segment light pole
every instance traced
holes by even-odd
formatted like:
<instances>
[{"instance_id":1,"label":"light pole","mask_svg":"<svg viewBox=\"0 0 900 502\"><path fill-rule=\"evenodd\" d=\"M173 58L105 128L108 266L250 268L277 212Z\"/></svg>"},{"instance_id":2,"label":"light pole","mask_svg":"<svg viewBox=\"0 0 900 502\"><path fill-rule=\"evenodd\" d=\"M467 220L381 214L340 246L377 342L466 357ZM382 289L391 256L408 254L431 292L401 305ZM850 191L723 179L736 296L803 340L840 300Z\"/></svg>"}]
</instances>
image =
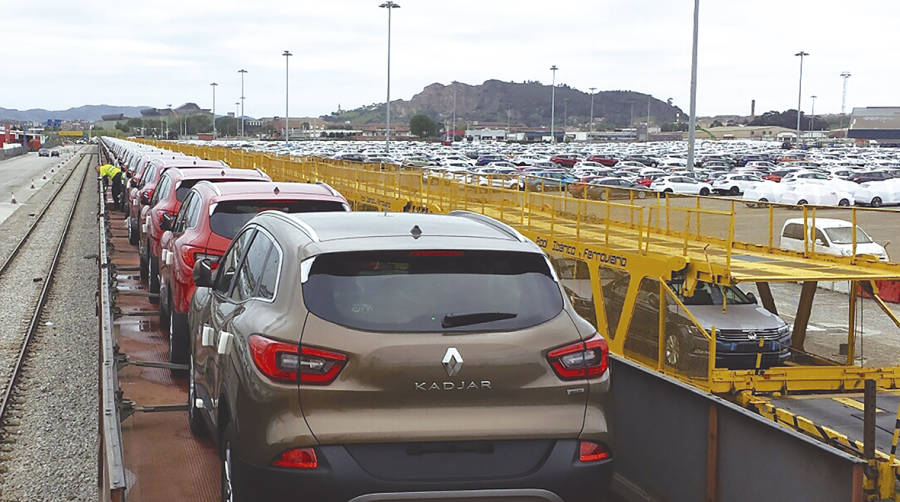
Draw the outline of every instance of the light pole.
<instances>
[{"instance_id":1,"label":"light pole","mask_svg":"<svg viewBox=\"0 0 900 502\"><path fill-rule=\"evenodd\" d=\"M550 126L551 138L551 142L555 144L556 140L554 128L555 116L555 75L558 68L556 65L552 65L550 69L552 72L553 77L552 77L551 100L551 122Z\"/></svg>"},{"instance_id":2,"label":"light pole","mask_svg":"<svg viewBox=\"0 0 900 502\"><path fill-rule=\"evenodd\" d=\"M690 89L689 132L687 159L687 167L689 172L693 172L694 168L695 139L696 131L696 98L697 76L698 29L699 19L699 0L694 0L692 58Z\"/></svg>"},{"instance_id":3,"label":"light pole","mask_svg":"<svg viewBox=\"0 0 900 502\"><path fill-rule=\"evenodd\" d=\"M456 116L456 86L453 89L453 113L452 126L453 130L451 138L451 143L455 141L455 134L457 125Z\"/></svg>"},{"instance_id":4,"label":"light pole","mask_svg":"<svg viewBox=\"0 0 900 502\"><path fill-rule=\"evenodd\" d=\"M237 72L241 74L241 94L240 98L241 102L241 137L243 138L245 134L244 131L244 114L245 116L244 107L244 102L245 98L244 93L244 74L248 73L246 69L242 69Z\"/></svg>"},{"instance_id":5,"label":"light pole","mask_svg":"<svg viewBox=\"0 0 900 502\"><path fill-rule=\"evenodd\" d=\"M217 135L216 127L215 104L215 90L218 84L214 82L210 84L213 90L212 112L213 130L213 140L215 140Z\"/></svg>"},{"instance_id":6,"label":"light pole","mask_svg":"<svg viewBox=\"0 0 900 502\"><path fill-rule=\"evenodd\" d=\"M843 121L845 114L846 106L847 84L848 80L851 75L849 71L843 71L840 75L843 79L842 101L841 112L841 119L840 124L842 130L843 128Z\"/></svg>"},{"instance_id":7,"label":"light pole","mask_svg":"<svg viewBox=\"0 0 900 502\"><path fill-rule=\"evenodd\" d=\"M596 90L595 86L588 89L591 91L591 95L590 118L590 123L589 132L593 132L594 123L593 119L594 113L594 94Z\"/></svg>"},{"instance_id":8,"label":"light pole","mask_svg":"<svg viewBox=\"0 0 900 502\"><path fill-rule=\"evenodd\" d=\"M387 83L386 116L386 130L385 141L386 151L389 155L390 149L390 57L391 53L390 49L391 43L391 13L394 8L401 8L398 4L390 0L389 0L379 5L380 8L386 8L388 13L388 26L387 49Z\"/></svg>"},{"instance_id":9,"label":"light pole","mask_svg":"<svg viewBox=\"0 0 900 502\"><path fill-rule=\"evenodd\" d=\"M816 95L812 95L811 98L812 103L811 106L810 132L814 129L815 111L814 113L815 107L815 101L817 97Z\"/></svg>"},{"instance_id":10,"label":"light pole","mask_svg":"<svg viewBox=\"0 0 900 502\"><path fill-rule=\"evenodd\" d=\"M235 119L237 116L237 114L239 110L240 102L238 101L239 102L235 102ZM238 133L237 122L235 122L235 136Z\"/></svg>"},{"instance_id":11,"label":"light pole","mask_svg":"<svg viewBox=\"0 0 900 502\"><path fill-rule=\"evenodd\" d=\"M797 139L798 145L800 144L801 126L800 120L801 114L802 90L802 85L803 63L804 57L810 54L803 51L798 52L794 55L800 57L800 69L799 73L798 96L797 121Z\"/></svg>"},{"instance_id":12,"label":"light pole","mask_svg":"<svg viewBox=\"0 0 900 502\"><path fill-rule=\"evenodd\" d=\"M288 76L289 58L293 55L287 50L285 50L282 55L286 58L286 77L285 100L285 108L286 112L285 115L284 134L284 138L286 145L288 141L289 112L288 111L288 93L289 85Z\"/></svg>"},{"instance_id":13,"label":"light pole","mask_svg":"<svg viewBox=\"0 0 900 502\"><path fill-rule=\"evenodd\" d=\"M172 105L171 104L167 104L168 113L166 117L165 131L166 139L167 141L169 138L169 123L172 116L172 108L171 110Z\"/></svg>"}]
</instances>

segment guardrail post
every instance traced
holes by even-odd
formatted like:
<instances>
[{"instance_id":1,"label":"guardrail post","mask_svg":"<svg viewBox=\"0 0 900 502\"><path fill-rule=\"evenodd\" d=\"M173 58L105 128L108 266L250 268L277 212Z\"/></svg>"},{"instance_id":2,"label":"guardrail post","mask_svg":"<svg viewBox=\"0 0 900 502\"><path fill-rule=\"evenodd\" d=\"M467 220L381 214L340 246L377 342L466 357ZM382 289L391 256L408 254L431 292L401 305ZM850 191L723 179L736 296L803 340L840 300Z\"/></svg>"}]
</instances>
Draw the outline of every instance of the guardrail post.
<instances>
[{"instance_id":1,"label":"guardrail post","mask_svg":"<svg viewBox=\"0 0 900 502\"><path fill-rule=\"evenodd\" d=\"M855 207L851 209L852 227L852 248L851 263L856 264L857 247L857 211Z\"/></svg>"}]
</instances>

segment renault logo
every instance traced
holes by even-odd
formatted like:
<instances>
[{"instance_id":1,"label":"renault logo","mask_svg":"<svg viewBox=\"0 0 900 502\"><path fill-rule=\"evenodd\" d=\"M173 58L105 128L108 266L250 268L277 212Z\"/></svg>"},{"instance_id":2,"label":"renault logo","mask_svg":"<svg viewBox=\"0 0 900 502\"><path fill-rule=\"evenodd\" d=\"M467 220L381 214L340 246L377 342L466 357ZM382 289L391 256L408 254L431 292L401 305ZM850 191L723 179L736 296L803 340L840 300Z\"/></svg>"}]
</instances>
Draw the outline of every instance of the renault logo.
<instances>
[{"instance_id":1,"label":"renault logo","mask_svg":"<svg viewBox=\"0 0 900 502\"><path fill-rule=\"evenodd\" d=\"M448 348L442 360L442 364L447 372L448 376L453 376L459 373L463 364L463 359L459 352L456 348L452 347Z\"/></svg>"}]
</instances>

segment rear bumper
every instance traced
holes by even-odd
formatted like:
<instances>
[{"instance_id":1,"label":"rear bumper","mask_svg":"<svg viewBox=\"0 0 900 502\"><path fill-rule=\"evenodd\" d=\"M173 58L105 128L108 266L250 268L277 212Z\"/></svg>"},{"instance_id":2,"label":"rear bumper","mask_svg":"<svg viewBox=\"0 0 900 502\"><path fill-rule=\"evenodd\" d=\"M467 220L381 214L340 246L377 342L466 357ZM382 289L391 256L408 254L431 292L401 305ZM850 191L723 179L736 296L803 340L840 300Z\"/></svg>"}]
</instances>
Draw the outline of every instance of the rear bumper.
<instances>
[{"instance_id":1,"label":"rear bumper","mask_svg":"<svg viewBox=\"0 0 900 502\"><path fill-rule=\"evenodd\" d=\"M454 478L454 464L449 463L432 475L414 479L387 479L375 476L363 468L344 446L321 446L316 448L320 466L314 470L298 470L251 465L235 459L235 481L251 500L274 500L281 497L292 498L302 492L307 499L319 502L360 502L406 500L447 500L474 499L500 500L505 499L533 502L584 502L602 500L607 491L613 472L613 459L590 463L580 463L577 459L578 440L558 440L538 467L524 474L504 477L492 477L492 472L484 472L476 478L466 479Z\"/></svg>"}]
</instances>

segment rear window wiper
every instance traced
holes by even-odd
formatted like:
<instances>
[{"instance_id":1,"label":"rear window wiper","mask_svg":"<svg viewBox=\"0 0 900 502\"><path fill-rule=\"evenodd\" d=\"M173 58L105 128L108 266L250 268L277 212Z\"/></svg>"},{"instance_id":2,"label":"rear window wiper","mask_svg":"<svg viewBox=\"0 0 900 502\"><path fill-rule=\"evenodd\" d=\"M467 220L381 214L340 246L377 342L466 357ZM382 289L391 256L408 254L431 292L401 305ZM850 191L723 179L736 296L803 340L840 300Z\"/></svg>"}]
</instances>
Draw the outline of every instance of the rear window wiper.
<instances>
[{"instance_id":1,"label":"rear window wiper","mask_svg":"<svg viewBox=\"0 0 900 502\"><path fill-rule=\"evenodd\" d=\"M517 313L489 312L481 312L479 313L457 314L449 314L444 316L441 324L443 328L450 328L478 324L501 320L511 319L517 317Z\"/></svg>"}]
</instances>

